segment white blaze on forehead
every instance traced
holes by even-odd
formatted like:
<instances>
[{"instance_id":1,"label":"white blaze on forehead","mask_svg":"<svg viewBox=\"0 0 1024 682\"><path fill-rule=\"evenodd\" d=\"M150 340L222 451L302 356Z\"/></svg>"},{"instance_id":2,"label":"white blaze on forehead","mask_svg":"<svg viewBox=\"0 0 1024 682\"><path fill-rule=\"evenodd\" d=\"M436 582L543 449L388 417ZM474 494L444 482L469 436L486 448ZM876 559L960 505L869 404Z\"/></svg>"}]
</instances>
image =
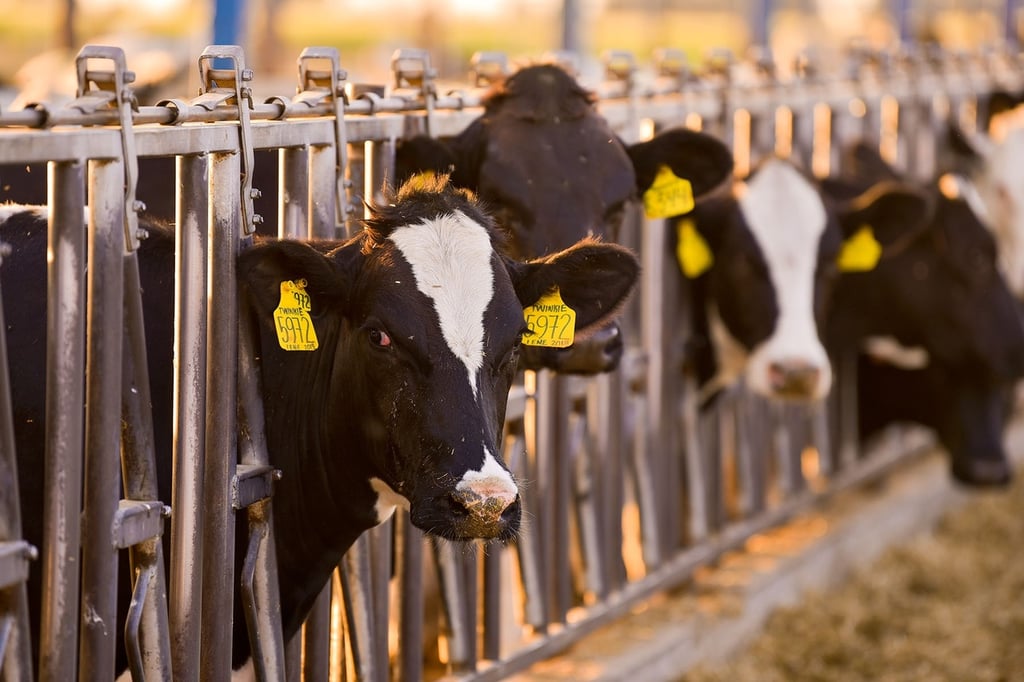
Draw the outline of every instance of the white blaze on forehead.
<instances>
[{"instance_id":1,"label":"white blaze on forehead","mask_svg":"<svg viewBox=\"0 0 1024 682\"><path fill-rule=\"evenodd\" d=\"M766 162L752 178L739 202L743 215L765 257L779 308L779 317L771 336L752 352L747 374L755 391L765 389L768 382L768 367L773 362L797 360L813 365L821 371L821 379L817 392L819 398L827 392L831 382L831 372L826 353L818 336L814 313L814 286L821 238L827 226L827 216L820 194L797 169L787 162L773 159Z\"/></svg>"},{"instance_id":2,"label":"white blaze on forehead","mask_svg":"<svg viewBox=\"0 0 1024 682\"><path fill-rule=\"evenodd\" d=\"M485 228L460 212L454 212L417 225L397 228L390 237L412 268L418 290L433 300L444 339L455 356L464 363L475 396L477 392L477 373L483 362L484 314L493 296L494 278L491 259L493 251L489 234Z\"/></svg>"},{"instance_id":3,"label":"white blaze on forehead","mask_svg":"<svg viewBox=\"0 0 1024 682\"><path fill-rule=\"evenodd\" d=\"M487 448L483 464L479 470L470 470L466 472L456 486L457 491L469 488L479 491L486 487L486 494L490 496L503 496L508 498L510 504L518 493L518 489L511 475L497 460L493 453Z\"/></svg>"}]
</instances>

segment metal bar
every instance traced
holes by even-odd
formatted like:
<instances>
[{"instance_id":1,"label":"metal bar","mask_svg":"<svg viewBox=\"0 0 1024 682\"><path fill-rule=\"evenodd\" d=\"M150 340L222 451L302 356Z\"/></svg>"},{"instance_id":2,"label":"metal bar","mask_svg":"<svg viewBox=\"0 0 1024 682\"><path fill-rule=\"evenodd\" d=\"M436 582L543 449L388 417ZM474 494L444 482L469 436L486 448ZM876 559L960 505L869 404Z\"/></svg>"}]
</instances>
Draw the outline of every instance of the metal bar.
<instances>
[{"instance_id":1,"label":"metal bar","mask_svg":"<svg viewBox=\"0 0 1024 682\"><path fill-rule=\"evenodd\" d=\"M28 611L27 591L25 581L28 577L28 560L34 557L35 549L22 540L21 518L11 394L9 385L6 334L0 332L0 677L7 681L31 679L33 674L30 625ZM6 330L2 305L0 305L0 330ZM0 268L5 255L0 244Z\"/></svg>"},{"instance_id":2,"label":"metal bar","mask_svg":"<svg viewBox=\"0 0 1024 682\"><path fill-rule=\"evenodd\" d=\"M82 601L78 675L83 681L114 678L118 562L117 550L111 540L111 528L118 505L120 432L121 368L123 324L124 199L123 192L124 171L121 161L89 161L89 188L88 321L86 385L86 452L82 519Z\"/></svg>"},{"instance_id":3,"label":"metal bar","mask_svg":"<svg viewBox=\"0 0 1024 682\"><path fill-rule=\"evenodd\" d=\"M329 580L317 598L305 623L302 630L303 644L301 677L306 682L328 682L330 675L330 637L332 585Z\"/></svg>"},{"instance_id":4,"label":"metal bar","mask_svg":"<svg viewBox=\"0 0 1024 682\"><path fill-rule=\"evenodd\" d=\"M308 237L334 239L345 236L338 231L343 228L345 223L336 221L335 216L339 211L337 207L337 201L347 201L347 192L342 192L339 196L336 192L336 184L332 179L338 171L335 165L334 151L332 147L325 145L311 145L309 152L309 184L308 213L310 222ZM344 178L346 168L342 167L340 172ZM347 206L344 213L347 217L348 211Z\"/></svg>"},{"instance_id":5,"label":"metal bar","mask_svg":"<svg viewBox=\"0 0 1024 682\"><path fill-rule=\"evenodd\" d=\"M399 578L397 600L400 610L400 628L399 639L404 645L400 647L395 671L398 682L420 682L423 676L422 653L418 643L423 642L424 618L423 551L424 538L422 532L410 523L408 511L398 510L396 514L396 564ZM411 641L418 644L410 646Z\"/></svg>"},{"instance_id":6,"label":"metal bar","mask_svg":"<svg viewBox=\"0 0 1024 682\"><path fill-rule=\"evenodd\" d=\"M205 680L225 680L231 670L233 597L234 517L231 504L231 487L235 474L237 451L237 432L235 422L237 395L236 373L237 365L238 323L235 262L242 230L242 217L239 210L239 194L240 160L238 154L214 154L210 171L211 217L210 232L209 279L212 295L208 311L208 358L206 392L212 398L207 402L203 551L203 596L202 601L201 678Z\"/></svg>"},{"instance_id":7,"label":"metal bar","mask_svg":"<svg viewBox=\"0 0 1024 682\"><path fill-rule=\"evenodd\" d=\"M130 547L130 569L137 593L150 598L140 605L137 624L141 627L141 662L147 679L169 681L172 677L167 600L167 585L162 541L164 506L159 500L158 476L153 427L152 403L148 368L138 250L133 250L124 258L123 271L124 338L123 342L121 404L123 424L122 435L122 477L125 497L132 503L122 502L122 511L133 510L142 512L141 518L152 522L137 523L141 532L120 538L120 547ZM139 590L138 580L147 580L147 585Z\"/></svg>"},{"instance_id":8,"label":"metal bar","mask_svg":"<svg viewBox=\"0 0 1024 682\"><path fill-rule=\"evenodd\" d=\"M84 163L80 162L48 164L48 248L53 257L48 263L46 416L47 428L45 447L45 491L42 580L47 589L43 590L39 646L39 678L41 682L59 682L75 679L77 666L78 619L83 455L84 440L82 409L84 402L86 307L86 282L81 263L86 262L85 193Z\"/></svg>"},{"instance_id":9,"label":"metal bar","mask_svg":"<svg viewBox=\"0 0 1024 682\"><path fill-rule=\"evenodd\" d=\"M203 579L202 541L205 458L206 393L203 389L206 375L208 213L209 198L208 155L179 156L176 160L177 223L175 251L175 326L174 354L177 359L174 381L174 475L172 501L174 512L171 521L170 614L173 668L180 680L196 680L199 676Z\"/></svg>"},{"instance_id":10,"label":"metal bar","mask_svg":"<svg viewBox=\"0 0 1024 682\"><path fill-rule=\"evenodd\" d=\"M346 611L348 618L348 629L354 661L354 669L357 680L368 682L385 682L388 670L378 670L374 649L373 635L375 631L374 622L376 614L373 610L371 589L373 578L371 562L371 549L369 545L369 536L364 534L357 540L343 557L341 567L341 579Z\"/></svg>"},{"instance_id":11,"label":"metal bar","mask_svg":"<svg viewBox=\"0 0 1024 682\"><path fill-rule=\"evenodd\" d=\"M309 147L297 147L295 148L282 148L279 153L278 230L279 236L283 238L307 238L310 234L309 198L310 192L309 165Z\"/></svg>"}]
</instances>

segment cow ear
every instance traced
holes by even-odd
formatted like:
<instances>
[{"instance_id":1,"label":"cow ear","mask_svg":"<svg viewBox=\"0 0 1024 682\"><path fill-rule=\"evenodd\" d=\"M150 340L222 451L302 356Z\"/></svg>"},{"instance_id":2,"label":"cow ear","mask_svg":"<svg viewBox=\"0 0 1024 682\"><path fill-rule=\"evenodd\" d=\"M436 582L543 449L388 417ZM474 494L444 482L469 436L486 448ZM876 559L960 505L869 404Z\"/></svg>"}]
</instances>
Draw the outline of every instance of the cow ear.
<instances>
[{"instance_id":1,"label":"cow ear","mask_svg":"<svg viewBox=\"0 0 1024 682\"><path fill-rule=\"evenodd\" d=\"M395 170L394 187L400 187L410 178L419 173L428 172L436 174L451 174L456 166L455 154L448 143L442 140L423 135L419 135L399 142L396 148L395 159Z\"/></svg>"},{"instance_id":2,"label":"cow ear","mask_svg":"<svg viewBox=\"0 0 1024 682\"><path fill-rule=\"evenodd\" d=\"M630 250L620 245L589 240L584 240L561 252L527 263L506 261L518 297L524 308L532 305L557 286L563 302L576 312L576 335L581 338L604 326L617 316L632 292L639 278L640 266L637 256Z\"/></svg>"},{"instance_id":3,"label":"cow ear","mask_svg":"<svg viewBox=\"0 0 1024 682\"><path fill-rule=\"evenodd\" d=\"M289 240L260 242L242 252L237 261L238 280L258 316L271 316L280 303L282 282L304 280L314 315L325 305L343 302L349 287L348 271L346 253L358 254L359 249L357 244L347 245L330 254L326 254L314 244Z\"/></svg>"},{"instance_id":4,"label":"cow ear","mask_svg":"<svg viewBox=\"0 0 1024 682\"><path fill-rule=\"evenodd\" d=\"M663 168L669 169L673 175L688 182L691 188L693 199L697 200L721 188L731 180L733 168L732 154L728 147L717 139L707 134L683 128L673 128L659 134L649 141L630 145L627 149L636 173L638 193L643 194L650 189Z\"/></svg>"},{"instance_id":5,"label":"cow ear","mask_svg":"<svg viewBox=\"0 0 1024 682\"><path fill-rule=\"evenodd\" d=\"M930 198L918 189L900 183L884 182L876 185L850 201L839 211L841 224L844 236L848 237L855 234L865 226L869 226L878 241L883 247L892 243L908 232L918 230L927 221L930 214Z\"/></svg>"}]
</instances>

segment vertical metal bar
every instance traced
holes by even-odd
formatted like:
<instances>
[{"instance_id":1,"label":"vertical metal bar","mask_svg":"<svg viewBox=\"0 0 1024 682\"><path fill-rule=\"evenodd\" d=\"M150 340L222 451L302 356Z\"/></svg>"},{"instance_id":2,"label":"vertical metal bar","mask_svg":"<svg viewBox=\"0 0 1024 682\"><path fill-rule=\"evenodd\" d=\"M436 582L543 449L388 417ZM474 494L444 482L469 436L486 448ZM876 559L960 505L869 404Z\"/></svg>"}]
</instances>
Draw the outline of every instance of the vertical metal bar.
<instances>
[{"instance_id":1,"label":"vertical metal bar","mask_svg":"<svg viewBox=\"0 0 1024 682\"><path fill-rule=\"evenodd\" d=\"M258 500L246 509L250 548L255 550L250 574L247 570L243 584L248 628L256 672L261 680L277 680L284 676L286 667L280 610L279 584L271 499ZM258 332L249 307L244 305L237 313L239 321L237 361L238 419L239 458L242 464L249 466L265 466L270 464L265 433L265 423L256 339Z\"/></svg>"},{"instance_id":2,"label":"vertical metal bar","mask_svg":"<svg viewBox=\"0 0 1024 682\"><path fill-rule=\"evenodd\" d=\"M90 160L89 165L89 205L90 223L88 265L88 319L86 389L86 452L82 536L82 591L79 680L112 679L115 672L116 617L118 557L111 533L113 519L118 507L119 473L121 366L123 321L123 284L124 228L123 163L119 160Z\"/></svg>"},{"instance_id":3,"label":"vertical metal bar","mask_svg":"<svg viewBox=\"0 0 1024 682\"><path fill-rule=\"evenodd\" d=\"M449 642L449 662L454 672L460 673L474 670L476 661L475 650L475 609L471 606L475 601L476 581L467 579L475 567L475 557L467 555L460 555L462 548L450 542L434 541L434 547L438 572L448 628Z\"/></svg>"},{"instance_id":4,"label":"vertical metal bar","mask_svg":"<svg viewBox=\"0 0 1024 682\"><path fill-rule=\"evenodd\" d=\"M308 207L309 223L309 238L319 238L336 239L345 235L339 233L339 227L336 222L338 194L336 179L336 153L333 146L310 146L309 153L309 203Z\"/></svg>"},{"instance_id":5,"label":"vertical metal bar","mask_svg":"<svg viewBox=\"0 0 1024 682\"><path fill-rule=\"evenodd\" d=\"M371 551L368 534L363 534L350 548L343 557L341 567L341 579L346 611L348 615L348 630L352 646L356 679L362 682L384 682L387 676L387 670L378 670L373 641L375 615L371 591L372 579Z\"/></svg>"},{"instance_id":6,"label":"vertical metal bar","mask_svg":"<svg viewBox=\"0 0 1024 682\"><path fill-rule=\"evenodd\" d=\"M308 147L288 147L279 150L278 221L278 233L281 238L307 239L310 231L309 220L309 152Z\"/></svg>"},{"instance_id":7,"label":"vertical metal bar","mask_svg":"<svg viewBox=\"0 0 1024 682\"><path fill-rule=\"evenodd\" d=\"M174 379L174 476L172 493L170 595L171 650L175 675L182 680L195 680L199 677L202 589L202 544L205 454L207 299L207 276L209 181L209 156L203 155L181 156L176 159L176 206L175 345L176 371Z\"/></svg>"},{"instance_id":8,"label":"vertical metal bar","mask_svg":"<svg viewBox=\"0 0 1024 682\"><path fill-rule=\"evenodd\" d=\"M769 22L772 9L772 4L771 0L756 0L753 4L752 31L751 30L752 42L755 46L769 46Z\"/></svg>"},{"instance_id":9,"label":"vertical metal bar","mask_svg":"<svg viewBox=\"0 0 1024 682\"><path fill-rule=\"evenodd\" d=\"M389 671L389 622L388 618L389 608L389 585L393 564L393 522L389 520L371 529L368 533L370 537L372 578L371 585L371 607L376 615L373 623L374 629L372 634L378 670Z\"/></svg>"},{"instance_id":10,"label":"vertical metal bar","mask_svg":"<svg viewBox=\"0 0 1024 682\"><path fill-rule=\"evenodd\" d=\"M424 610L423 605L424 594L423 577L423 533L411 525L407 510L397 510L395 519L397 556L396 561L399 578L397 600L400 606L400 614L399 637L400 645L396 669L398 682L419 682L422 678L422 650Z\"/></svg>"},{"instance_id":11,"label":"vertical metal bar","mask_svg":"<svg viewBox=\"0 0 1024 682\"><path fill-rule=\"evenodd\" d=\"M124 256L124 300L125 332L122 371L122 473L125 498L132 500L154 501L159 499L150 384L148 373L147 356L138 255L137 249ZM171 680L171 667L165 567L161 536L145 540L130 549L132 580L150 582L144 589L146 598L139 623L144 669L148 680Z\"/></svg>"},{"instance_id":12,"label":"vertical metal bar","mask_svg":"<svg viewBox=\"0 0 1024 682\"><path fill-rule=\"evenodd\" d=\"M86 249L84 163L49 163L49 199L48 247L53 256L48 263L46 430L45 453L45 498L42 577L43 589L39 649L39 678L42 682L74 680L77 663L78 620L83 448L82 406L84 402L86 303L85 273Z\"/></svg>"},{"instance_id":13,"label":"vertical metal bar","mask_svg":"<svg viewBox=\"0 0 1024 682\"><path fill-rule=\"evenodd\" d=\"M211 205L209 276L210 301L208 315L207 411L204 511L201 676L203 680L222 680L230 676L232 655L234 526L230 490L237 463L236 401L237 391L236 380L238 327L235 262L242 226L239 179L241 170L239 155L235 153L212 154L210 183Z\"/></svg>"},{"instance_id":14,"label":"vertical metal bar","mask_svg":"<svg viewBox=\"0 0 1024 682\"><path fill-rule=\"evenodd\" d=\"M6 347L6 329L3 312L3 298L0 294L0 544L22 540L22 532L12 405L8 371L8 359ZM31 636L26 585L23 580L13 584L0 587L0 677L6 682L32 679L33 672L31 646ZM0 250L0 262L5 254Z\"/></svg>"},{"instance_id":15,"label":"vertical metal bar","mask_svg":"<svg viewBox=\"0 0 1024 682\"><path fill-rule=\"evenodd\" d=\"M485 547L483 559L482 618L483 639L482 654L483 659L495 661L499 659L501 654L502 586L502 564L504 552L500 546L492 544ZM419 640L403 640L400 642L404 648Z\"/></svg>"},{"instance_id":16,"label":"vertical metal bar","mask_svg":"<svg viewBox=\"0 0 1024 682\"><path fill-rule=\"evenodd\" d=\"M895 5L894 10L900 44L907 45L913 42L913 27L911 24L911 0L895 0Z\"/></svg>"},{"instance_id":17,"label":"vertical metal bar","mask_svg":"<svg viewBox=\"0 0 1024 682\"><path fill-rule=\"evenodd\" d=\"M1015 51L1019 43L1019 38L1017 14L1018 7L1016 0L1005 0L1003 21L1004 27L1004 39L1009 50Z\"/></svg>"},{"instance_id":18,"label":"vertical metal bar","mask_svg":"<svg viewBox=\"0 0 1024 682\"><path fill-rule=\"evenodd\" d=\"M302 677L307 682L325 682L329 679L330 663L329 657L330 651L330 613L332 593L331 586L331 581L328 581L315 602L302 630L303 643L302 658Z\"/></svg>"}]
</instances>

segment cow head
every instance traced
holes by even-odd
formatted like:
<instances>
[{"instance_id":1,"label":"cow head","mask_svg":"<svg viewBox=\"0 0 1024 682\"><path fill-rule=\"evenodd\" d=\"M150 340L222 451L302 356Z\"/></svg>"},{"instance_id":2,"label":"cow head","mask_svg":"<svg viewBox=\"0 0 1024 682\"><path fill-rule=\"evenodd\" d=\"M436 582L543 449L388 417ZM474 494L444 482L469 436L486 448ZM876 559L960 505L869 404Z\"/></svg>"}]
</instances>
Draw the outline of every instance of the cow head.
<instances>
[{"instance_id":1,"label":"cow head","mask_svg":"<svg viewBox=\"0 0 1024 682\"><path fill-rule=\"evenodd\" d=\"M688 130L669 130L648 143L626 147L595 108L593 95L582 87L560 66L542 63L519 70L494 89L484 101L484 113L455 138L444 140L419 137L399 143L396 156L396 177L400 182L420 171L451 172L453 183L475 191L492 209L498 224L509 233L509 253L520 258L536 258L561 250L583 238L594 236L615 241L629 205L655 181L655 164L648 175L633 168L638 158L652 160L659 154L678 176L688 182L696 199L729 179L732 163L728 149L712 137ZM616 325L568 349L525 352L523 366L529 369L545 367L561 372L587 374L614 370L623 352L622 336Z\"/></svg>"},{"instance_id":2,"label":"cow head","mask_svg":"<svg viewBox=\"0 0 1024 682\"><path fill-rule=\"evenodd\" d=\"M706 309L706 330L699 321L694 327L709 336L711 357L698 372L705 398L744 375L747 385L758 394L774 399L819 400L829 392L832 375L828 357L819 336L831 287L836 277L835 259L840 243L838 228L816 188L790 163L773 158L765 162L745 184L737 188L737 196L716 199L698 207L692 215L677 220L679 240L693 240L707 250L706 267L687 273L683 243L678 247L683 272L694 279L695 305Z\"/></svg>"},{"instance_id":3,"label":"cow head","mask_svg":"<svg viewBox=\"0 0 1024 682\"><path fill-rule=\"evenodd\" d=\"M957 378L973 384L1002 384L1024 373L1024 338L1017 304L998 268L995 241L964 200L947 196L935 188L921 190L898 183L884 181L840 208L840 224L847 241L868 228L881 249L876 264L862 271L844 273L835 293L836 329L831 333L839 344L845 339L885 336L895 338L902 347L919 347L926 352L929 360Z\"/></svg>"},{"instance_id":4,"label":"cow head","mask_svg":"<svg viewBox=\"0 0 1024 682\"><path fill-rule=\"evenodd\" d=\"M244 252L238 261L245 289L260 322L262 375L268 396L303 393L309 398L294 405L268 400L267 424L272 453L286 453L290 460L274 462L284 473L282 493L275 497L275 515L322 493L334 510L361 530L386 518L397 504L409 508L413 524L426 532L450 539L513 538L521 515L518 487L501 459L499 446L507 400L525 332L524 309L557 288L564 303L575 311L576 332L583 335L604 324L631 291L639 268L634 254L619 246L586 241L536 261L518 262L503 255L493 225L468 192L454 189L440 179L404 187L392 205L376 208L360 237L333 249L286 241L263 243Z\"/></svg>"}]
</instances>

